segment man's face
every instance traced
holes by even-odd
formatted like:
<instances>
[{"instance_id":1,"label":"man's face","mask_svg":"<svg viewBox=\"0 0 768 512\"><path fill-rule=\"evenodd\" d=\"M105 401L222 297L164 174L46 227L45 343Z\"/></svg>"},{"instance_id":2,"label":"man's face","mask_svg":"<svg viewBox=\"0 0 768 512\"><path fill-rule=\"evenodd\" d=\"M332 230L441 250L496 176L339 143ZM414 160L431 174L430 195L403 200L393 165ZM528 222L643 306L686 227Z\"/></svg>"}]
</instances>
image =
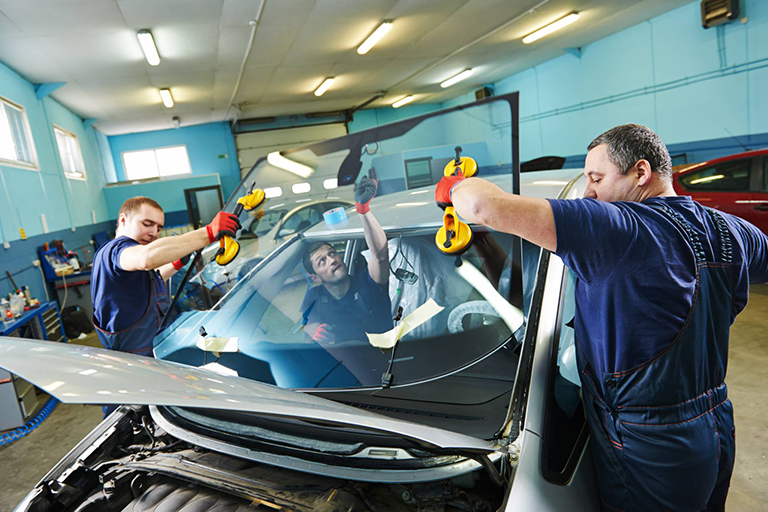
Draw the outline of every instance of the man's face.
<instances>
[{"instance_id":1,"label":"man's face","mask_svg":"<svg viewBox=\"0 0 768 512\"><path fill-rule=\"evenodd\" d=\"M142 245L146 245L157 239L159 231L163 228L164 222L164 216L163 212L147 204L143 204L138 211L127 214L121 214L119 220L119 235L123 235L128 236Z\"/></svg>"},{"instance_id":2,"label":"man's face","mask_svg":"<svg viewBox=\"0 0 768 512\"><path fill-rule=\"evenodd\" d=\"M611 161L608 155L608 145L600 144L589 151L586 158L584 174L587 178L587 186L584 193L584 197L608 202L619 201L634 201L637 195L637 175L630 171L626 175L622 175L619 168Z\"/></svg>"},{"instance_id":3,"label":"man's face","mask_svg":"<svg viewBox=\"0 0 768 512\"><path fill-rule=\"evenodd\" d=\"M340 255L329 245L323 245L312 254L310 259L314 273L318 280L323 283L332 284L342 281L348 277L348 271Z\"/></svg>"}]
</instances>

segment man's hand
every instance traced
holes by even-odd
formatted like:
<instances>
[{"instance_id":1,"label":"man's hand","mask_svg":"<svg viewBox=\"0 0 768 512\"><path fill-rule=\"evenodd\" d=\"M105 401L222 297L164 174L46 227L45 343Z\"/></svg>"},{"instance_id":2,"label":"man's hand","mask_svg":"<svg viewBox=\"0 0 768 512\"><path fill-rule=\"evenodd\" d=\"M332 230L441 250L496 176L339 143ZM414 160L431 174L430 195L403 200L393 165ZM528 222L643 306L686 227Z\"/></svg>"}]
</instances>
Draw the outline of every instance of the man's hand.
<instances>
[{"instance_id":1,"label":"man's hand","mask_svg":"<svg viewBox=\"0 0 768 512\"><path fill-rule=\"evenodd\" d=\"M321 323L316 329L312 336L312 339L317 342L333 342L333 327L325 323Z\"/></svg>"},{"instance_id":2,"label":"man's hand","mask_svg":"<svg viewBox=\"0 0 768 512\"><path fill-rule=\"evenodd\" d=\"M364 214L370 211L369 204L372 199L376 194L378 182L375 167L370 169L369 175L363 177L355 188L355 193L356 211L360 214Z\"/></svg>"},{"instance_id":3,"label":"man's hand","mask_svg":"<svg viewBox=\"0 0 768 512\"><path fill-rule=\"evenodd\" d=\"M211 223L206 226L209 242L212 243L224 236L234 237L236 233L241 227L238 218L234 214L221 211L214 217Z\"/></svg>"},{"instance_id":4,"label":"man's hand","mask_svg":"<svg viewBox=\"0 0 768 512\"><path fill-rule=\"evenodd\" d=\"M451 192L454 186L466 179L460 171L458 174L450 176L445 176L437 183L435 190L435 200L438 206L444 209L448 206L452 206Z\"/></svg>"},{"instance_id":5,"label":"man's hand","mask_svg":"<svg viewBox=\"0 0 768 512\"><path fill-rule=\"evenodd\" d=\"M182 269L190 260L191 255L187 255L173 262L172 263L174 269L178 271Z\"/></svg>"}]
</instances>

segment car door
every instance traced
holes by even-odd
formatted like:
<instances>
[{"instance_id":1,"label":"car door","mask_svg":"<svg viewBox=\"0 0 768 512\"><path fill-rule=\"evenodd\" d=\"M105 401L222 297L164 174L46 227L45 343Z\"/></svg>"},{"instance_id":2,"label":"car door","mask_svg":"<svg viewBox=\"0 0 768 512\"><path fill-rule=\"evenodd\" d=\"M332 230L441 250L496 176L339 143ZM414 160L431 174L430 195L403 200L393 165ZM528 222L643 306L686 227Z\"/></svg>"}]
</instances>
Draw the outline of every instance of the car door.
<instances>
[{"instance_id":1,"label":"car door","mask_svg":"<svg viewBox=\"0 0 768 512\"><path fill-rule=\"evenodd\" d=\"M682 186L693 199L704 205L750 220L754 215L751 202L752 198L753 158L742 158L708 166L701 169L684 174L680 179Z\"/></svg>"},{"instance_id":2,"label":"car door","mask_svg":"<svg viewBox=\"0 0 768 512\"><path fill-rule=\"evenodd\" d=\"M768 155L755 157L758 179L758 187L753 196L750 204L752 212L752 218L749 220L765 233L768 234Z\"/></svg>"}]
</instances>

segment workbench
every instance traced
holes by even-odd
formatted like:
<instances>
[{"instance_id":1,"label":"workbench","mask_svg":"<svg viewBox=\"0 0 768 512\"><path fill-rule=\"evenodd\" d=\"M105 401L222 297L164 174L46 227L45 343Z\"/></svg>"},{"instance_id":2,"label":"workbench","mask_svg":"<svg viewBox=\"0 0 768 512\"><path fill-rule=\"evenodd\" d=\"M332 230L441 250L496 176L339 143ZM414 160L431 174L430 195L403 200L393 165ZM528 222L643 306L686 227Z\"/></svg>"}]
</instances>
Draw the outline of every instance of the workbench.
<instances>
[{"instance_id":1,"label":"workbench","mask_svg":"<svg viewBox=\"0 0 768 512\"><path fill-rule=\"evenodd\" d=\"M37 412L47 399L47 395L22 379L0 368L0 431L17 428L28 422ZM56 301L41 303L39 307L25 311L20 317L9 323L0 323L0 335L47 340L58 342L67 342Z\"/></svg>"}]
</instances>

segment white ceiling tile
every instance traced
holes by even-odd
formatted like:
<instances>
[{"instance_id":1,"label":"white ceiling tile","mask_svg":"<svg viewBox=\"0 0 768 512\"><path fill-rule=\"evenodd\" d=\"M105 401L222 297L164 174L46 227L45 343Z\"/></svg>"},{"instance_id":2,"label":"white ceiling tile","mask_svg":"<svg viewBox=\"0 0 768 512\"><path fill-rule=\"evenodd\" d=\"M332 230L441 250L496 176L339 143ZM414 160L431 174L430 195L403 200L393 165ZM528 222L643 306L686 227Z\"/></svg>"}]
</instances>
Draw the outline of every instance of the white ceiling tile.
<instances>
[{"instance_id":1,"label":"white ceiling tile","mask_svg":"<svg viewBox=\"0 0 768 512\"><path fill-rule=\"evenodd\" d=\"M302 24L306 21L313 10L317 0L267 0L262 17L262 22L279 25L295 23Z\"/></svg>"},{"instance_id":2,"label":"white ceiling tile","mask_svg":"<svg viewBox=\"0 0 768 512\"><path fill-rule=\"evenodd\" d=\"M94 0L43 1L39 0L4 0L0 5L0 9L25 36L41 36L87 34L112 31L125 28L125 23L116 4L112 1Z\"/></svg>"},{"instance_id":3,"label":"white ceiling tile","mask_svg":"<svg viewBox=\"0 0 768 512\"><path fill-rule=\"evenodd\" d=\"M259 25L255 37L252 52L247 63L247 67L275 66L281 64L284 60L289 51L295 43L297 37L302 31L302 25L298 23L288 24L272 24L267 21ZM245 45L239 50L239 55L241 59L245 52Z\"/></svg>"},{"instance_id":4,"label":"white ceiling tile","mask_svg":"<svg viewBox=\"0 0 768 512\"><path fill-rule=\"evenodd\" d=\"M167 26L190 25L208 25L218 28L222 11L223 0L117 0L117 4L128 26L137 29L147 28L153 30L158 27Z\"/></svg>"},{"instance_id":5,"label":"white ceiling tile","mask_svg":"<svg viewBox=\"0 0 768 512\"><path fill-rule=\"evenodd\" d=\"M216 70L239 70L247 47L251 32L250 28L232 27L226 27L221 30L217 47L216 66Z\"/></svg>"},{"instance_id":6,"label":"white ceiling tile","mask_svg":"<svg viewBox=\"0 0 768 512\"><path fill-rule=\"evenodd\" d=\"M39 48L34 41L22 38L8 38L0 37L0 61L11 68L32 83L54 82L69 81L71 78L67 71L63 68L59 64L51 55L46 53L44 49Z\"/></svg>"},{"instance_id":7,"label":"white ceiling tile","mask_svg":"<svg viewBox=\"0 0 768 512\"><path fill-rule=\"evenodd\" d=\"M218 29L209 25L190 26L180 27L176 26L159 27L152 32L162 61L158 66L146 66L146 70L151 74L169 72L173 73L211 70L215 69L218 50L219 36Z\"/></svg>"},{"instance_id":8,"label":"white ceiling tile","mask_svg":"<svg viewBox=\"0 0 768 512\"><path fill-rule=\"evenodd\" d=\"M283 60L283 64L287 66L308 65L323 63L331 64L337 62L347 53L353 50L358 44L356 35L357 31L353 24L337 23L311 24L307 23L297 35L290 49Z\"/></svg>"},{"instance_id":9,"label":"white ceiling tile","mask_svg":"<svg viewBox=\"0 0 768 512\"><path fill-rule=\"evenodd\" d=\"M375 20L380 21L387 18L390 11L398 2L397 0L317 0L308 20L313 23L319 22L324 23L331 22L335 23L344 22L355 22Z\"/></svg>"},{"instance_id":10,"label":"white ceiling tile","mask_svg":"<svg viewBox=\"0 0 768 512\"><path fill-rule=\"evenodd\" d=\"M13 37L23 35L23 32L3 13L0 8L0 34L5 38L9 37Z\"/></svg>"}]
</instances>

